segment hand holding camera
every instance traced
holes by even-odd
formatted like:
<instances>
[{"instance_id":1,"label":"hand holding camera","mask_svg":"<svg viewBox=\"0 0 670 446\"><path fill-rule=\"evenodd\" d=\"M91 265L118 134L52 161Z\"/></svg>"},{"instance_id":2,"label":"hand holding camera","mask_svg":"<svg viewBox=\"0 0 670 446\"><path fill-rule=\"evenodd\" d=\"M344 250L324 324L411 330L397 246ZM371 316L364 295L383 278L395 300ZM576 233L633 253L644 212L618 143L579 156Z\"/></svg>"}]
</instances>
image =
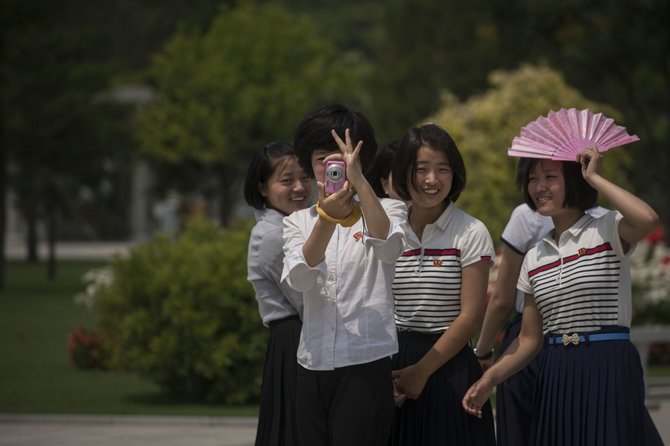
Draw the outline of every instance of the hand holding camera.
<instances>
[{"instance_id":1,"label":"hand holding camera","mask_svg":"<svg viewBox=\"0 0 670 446\"><path fill-rule=\"evenodd\" d=\"M325 164L325 191L326 195L332 194L342 189L347 179L346 176L346 165L344 161L338 160L327 160Z\"/></svg>"}]
</instances>

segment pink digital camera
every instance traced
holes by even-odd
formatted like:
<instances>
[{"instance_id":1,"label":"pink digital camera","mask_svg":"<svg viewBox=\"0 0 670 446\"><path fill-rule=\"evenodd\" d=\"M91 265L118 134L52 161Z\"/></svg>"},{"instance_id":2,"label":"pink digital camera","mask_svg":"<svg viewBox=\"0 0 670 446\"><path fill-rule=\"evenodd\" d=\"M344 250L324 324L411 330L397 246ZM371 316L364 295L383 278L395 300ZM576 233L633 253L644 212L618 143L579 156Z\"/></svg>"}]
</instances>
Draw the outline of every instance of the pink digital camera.
<instances>
[{"instance_id":1,"label":"pink digital camera","mask_svg":"<svg viewBox=\"0 0 670 446\"><path fill-rule=\"evenodd\" d=\"M346 180L346 165L344 161L338 160L328 160L325 164L325 193L329 195L340 190L343 186Z\"/></svg>"}]
</instances>

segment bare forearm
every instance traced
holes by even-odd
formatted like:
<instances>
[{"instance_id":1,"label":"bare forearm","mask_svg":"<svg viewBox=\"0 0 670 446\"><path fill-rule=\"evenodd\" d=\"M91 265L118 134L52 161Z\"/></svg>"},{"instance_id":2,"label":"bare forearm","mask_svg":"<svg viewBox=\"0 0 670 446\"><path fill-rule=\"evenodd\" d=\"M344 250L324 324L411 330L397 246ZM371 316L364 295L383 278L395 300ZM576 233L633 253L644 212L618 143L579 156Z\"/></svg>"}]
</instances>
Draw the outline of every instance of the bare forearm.
<instances>
[{"instance_id":1,"label":"bare forearm","mask_svg":"<svg viewBox=\"0 0 670 446\"><path fill-rule=\"evenodd\" d=\"M319 217L316 222L311 233L310 234L303 247L303 255L307 263L311 268L321 263L325 258L325 252L329 242L335 229L335 224L330 223Z\"/></svg>"},{"instance_id":2,"label":"bare forearm","mask_svg":"<svg viewBox=\"0 0 670 446\"><path fill-rule=\"evenodd\" d=\"M431 375L463 349L481 324L481 318L470 317L461 313L450 326L436 342L433 347L424 355L417 365L427 376Z\"/></svg>"},{"instance_id":3,"label":"bare forearm","mask_svg":"<svg viewBox=\"0 0 670 446\"><path fill-rule=\"evenodd\" d=\"M592 175L589 179L590 184L597 190L599 194L612 204L614 208L621 213L631 226L639 227L642 232L650 232L659 224L659 218L656 212L645 202L633 194L599 175Z\"/></svg>"},{"instance_id":4,"label":"bare forearm","mask_svg":"<svg viewBox=\"0 0 670 446\"><path fill-rule=\"evenodd\" d=\"M359 197L361 209L363 213L369 236L375 238L383 240L387 238L390 231L390 222L387 215L374 191L367 181L361 181L361 184L356 185L356 191Z\"/></svg>"},{"instance_id":5,"label":"bare forearm","mask_svg":"<svg viewBox=\"0 0 670 446\"><path fill-rule=\"evenodd\" d=\"M542 346L541 338L539 339L525 338L519 335L511 344L495 364L484 373L486 379L492 383L492 385L496 385L505 380L521 369L533 360L540 350Z\"/></svg>"},{"instance_id":6,"label":"bare forearm","mask_svg":"<svg viewBox=\"0 0 670 446\"><path fill-rule=\"evenodd\" d=\"M492 350L495 338L502 327L505 321L513 308L513 304L503 299L495 299L492 297L487 307L481 331L476 347L479 354L486 354Z\"/></svg>"}]
</instances>

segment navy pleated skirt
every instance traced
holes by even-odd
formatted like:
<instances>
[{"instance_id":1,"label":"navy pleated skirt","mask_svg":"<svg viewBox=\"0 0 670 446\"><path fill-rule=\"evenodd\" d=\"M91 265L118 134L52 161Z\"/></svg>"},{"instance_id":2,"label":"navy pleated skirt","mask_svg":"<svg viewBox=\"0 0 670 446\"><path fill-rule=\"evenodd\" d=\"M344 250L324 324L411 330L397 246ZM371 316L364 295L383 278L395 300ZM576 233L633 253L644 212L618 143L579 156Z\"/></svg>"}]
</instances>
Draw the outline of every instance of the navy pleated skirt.
<instances>
[{"instance_id":1,"label":"navy pleated skirt","mask_svg":"<svg viewBox=\"0 0 670 446\"><path fill-rule=\"evenodd\" d=\"M466 390L482 376L482 370L471 349L467 346L430 377L418 400L406 400L401 408L396 409L391 444L395 446L428 446L457 445L461 446L480 445L495 445L495 436L492 409L488 401L482 409L483 415L481 419L467 414L462 407L461 403ZM414 332L399 332L399 353L393 357L393 369L396 370L417 363L434 344L440 335L427 335Z\"/></svg>"},{"instance_id":2,"label":"navy pleated skirt","mask_svg":"<svg viewBox=\"0 0 670 446\"><path fill-rule=\"evenodd\" d=\"M545 344L538 373L534 406L535 415L531 429L531 445L554 446L638 446L662 443L645 406L643 373L638 352L629 340L611 340L596 342L582 342L578 345L551 345ZM628 332L626 327L607 327L599 332Z\"/></svg>"},{"instance_id":3,"label":"navy pleated skirt","mask_svg":"<svg viewBox=\"0 0 670 446\"><path fill-rule=\"evenodd\" d=\"M531 363L498 385L496 389L496 436L498 446L528 446L530 435L530 421L533 417L533 405L537 372L541 358L541 352ZM502 343L502 351L504 352L519 334L522 321L520 312L509 325L504 335Z\"/></svg>"},{"instance_id":4,"label":"navy pleated skirt","mask_svg":"<svg viewBox=\"0 0 670 446\"><path fill-rule=\"evenodd\" d=\"M255 446L293 446L298 444L296 417L296 405L297 351L302 324L298 316L294 316L270 322L270 337L265 360L264 371L259 408L258 425Z\"/></svg>"}]
</instances>

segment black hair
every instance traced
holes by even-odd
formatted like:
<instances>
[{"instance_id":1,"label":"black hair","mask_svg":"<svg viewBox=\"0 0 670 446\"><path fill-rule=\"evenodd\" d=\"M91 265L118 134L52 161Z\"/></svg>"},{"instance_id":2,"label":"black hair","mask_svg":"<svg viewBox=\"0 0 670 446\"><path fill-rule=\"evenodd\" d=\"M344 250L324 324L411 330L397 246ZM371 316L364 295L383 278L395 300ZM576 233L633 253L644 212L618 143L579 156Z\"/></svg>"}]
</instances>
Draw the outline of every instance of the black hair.
<instances>
[{"instance_id":1,"label":"black hair","mask_svg":"<svg viewBox=\"0 0 670 446\"><path fill-rule=\"evenodd\" d=\"M522 191L524 186L525 181L528 176L532 160L532 158L520 158L518 159L516 176L515 180L518 188L519 187Z\"/></svg>"},{"instance_id":2,"label":"black hair","mask_svg":"<svg viewBox=\"0 0 670 446\"><path fill-rule=\"evenodd\" d=\"M391 172L393 164L394 157L400 141L392 141L378 151L374 160L365 173L365 175L376 194L380 198L389 198L384 189L382 184L382 180L386 180Z\"/></svg>"},{"instance_id":3,"label":"black hair","mask_svg":"<svg viewBox=\"0 0 670 446\"><path fill-rule=\"evenodd\" d=\"M354 145L359 141L363 142L359 157L363 171L373 162L377 148L377 144L373 127L369 120L363 114L351 110L339 104L332 103L320 106L305 116L297 127L294 137L294 145L300 165L310 177L315 178L311 163L312 153L317 150L340 151L330 131L334 129L344 141L345 129L349 128L352 141Z\"/></svg>"},{"instance_id":4,"label":"black hair","mask_svg":"<svg viewBox=\"0 0 670 446\"><path fill-rule=\"evenodd\" d=\"M583 177L581 164L573 161L562 161L561 164L565 185L565 197L563 205L564 208L571 208L575 207L585 211L597 205L598 192ZM528 191L528 182L530 174L535 167L543 159L532 159L528 164L524 177L523 187L522 189L525 203L533 210L537 209Z\"/></svg>"},{"instance_id":5,"label":"black hair","mask_svg":"<svg viewBox=\"0 0 670 446\"><path fill-rule=\"evenodd\" d=\"M277 167L276 161L287 156L295 156L295 151L290 143L282 141L279 141L270 143L261 149L253 158L250 162L248 167L244 185L244 194L246 202L251 206L262 211L266 206L266 197L262 196L260 190L259 185L267 182L274 172Z\"/></svg>"},{"instance_id":6,"label":"black hair","mask_svg":"<svg viewBox=\"0 0 670 446\"><path fill-rule=\"evenodd\" d=\"M415 190L420 188L416 181L416 163L418 150L423 146L445 153L453 174L453 179L450 191L445 201L456 202L466 183L466 171L463 159L455 143L449 134L442 128L434 124L427 124L417 127L410 128L401 141L395 155L394 164L392 172L393 178L393 185L396 192L402 199L407 201L411 200L408 181L410 181Z\"/></svg>"}]
</instances>

